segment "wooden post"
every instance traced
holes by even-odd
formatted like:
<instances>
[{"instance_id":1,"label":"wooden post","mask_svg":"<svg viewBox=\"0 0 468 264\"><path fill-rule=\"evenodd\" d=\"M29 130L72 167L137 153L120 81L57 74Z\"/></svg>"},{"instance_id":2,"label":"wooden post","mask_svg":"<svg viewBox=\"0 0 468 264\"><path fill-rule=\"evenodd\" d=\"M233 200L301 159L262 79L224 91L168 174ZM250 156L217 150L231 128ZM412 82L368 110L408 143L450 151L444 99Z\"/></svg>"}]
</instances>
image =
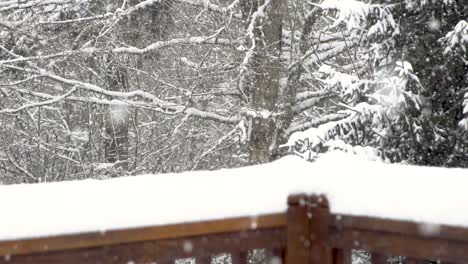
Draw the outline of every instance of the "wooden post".
<instances>
[{"instance_id":1,"label":"wooden post","mask_svg":"<svg viewBox=\"0 0 468 264\"><path fill-rule=\"evenodd\" d=\"M332 264L332 252L330 246L328 245L329 239L329 231L331 216L328 201L325 196L321 195L313 195L309 197L308 206L310 209L307 216L308 216L310 223L310 239L312 243L311 246L311 264Z\"/></svg>"},{"instance_id":2,"label":"wooden post","mask_svg":"<svg viewBox=\"0 0 468 264\"><path fill-rule=\"evenodd\" d=\"M329 236L330 217L331 217L328 200L322 195L315 195L309 196L303 194L299 195L293 195L288 198L287 229L287 253L286 264L332 264L332 251L328 244Z\"/></svg>"},{"instance_id":3,"label":"wooden post","mask_svg":"<svg viewBox=\"0 0 468 264\"><path fill-rule=\"evenodd\" d=\"M295 195L288 197L287 224L287 249L286 264L310 264L311 257L310 254L310 250L311 242L308 236L310 234L309 221L307 214L308 212L307 203L308 197L304 195Z\"/></svg>"}]
</instances>

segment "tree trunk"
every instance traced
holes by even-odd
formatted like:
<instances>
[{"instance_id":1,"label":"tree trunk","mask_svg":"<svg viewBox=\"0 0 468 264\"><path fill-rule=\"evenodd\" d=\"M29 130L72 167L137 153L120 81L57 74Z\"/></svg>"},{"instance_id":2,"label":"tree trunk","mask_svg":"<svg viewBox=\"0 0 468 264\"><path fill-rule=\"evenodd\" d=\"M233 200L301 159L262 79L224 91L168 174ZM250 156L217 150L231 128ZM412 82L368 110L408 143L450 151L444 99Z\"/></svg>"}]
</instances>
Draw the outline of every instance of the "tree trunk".
<instances>
[{"instance_id":1,"label":"tree trunk","mask_svg":"<svg viewBox=\"0 0 468 264\"><path fill-rule=\"evenodd\" d=\"M275 146L276 142L276 126L273 114L276 110L278 100L279 88L279 82L281 75L281 66L280 61L282 33L282 22L286 6L286 0L271 0L264 17L257 19L254 30L255 46L251 68L254 73L254 77L253 86L251 90L251 105L256 114L251 123L250 132L250 139L249 154L251 163L262 163L270 161L272 156L272 150ZM265 0L257 1L259 7L264 4Z\"/></svg>"},{"instance_id":2,"label":"tree trunk","mask_svg":"<svg viewBox=\"0 0 468 264\"><path fill-rule=\"evenodd\" d=\"M106 124L106 162L114 163L118 161L117 167L127 171L128 168L128 156L129 158L128 147L129 143L128 134L129 112L128 105L124 102L116 100L112 100L112 104L110 105L109 112ZM108 75L109 89L115 91L120 91L126 88L128 82L126 73L120 69L111 65L109 68Z\"/></svg>"}]
</instances>

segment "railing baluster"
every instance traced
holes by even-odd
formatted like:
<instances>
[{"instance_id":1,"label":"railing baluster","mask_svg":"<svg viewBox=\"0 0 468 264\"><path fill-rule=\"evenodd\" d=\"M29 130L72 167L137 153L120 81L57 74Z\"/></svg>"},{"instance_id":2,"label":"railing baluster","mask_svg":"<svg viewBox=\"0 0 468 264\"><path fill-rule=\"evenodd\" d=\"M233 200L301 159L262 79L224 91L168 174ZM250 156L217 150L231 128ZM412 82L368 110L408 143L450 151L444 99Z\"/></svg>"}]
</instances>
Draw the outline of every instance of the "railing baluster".
<instances>
[{"instance_id":1,"label":"railing baluster","mask_svg":"<svg viewBox=\"0 0 468 264\"><path fill-rule=\"evenodd\" d=\"M234 253L234 251L231 255L232 264L247 264L248 262L248 252L238 252Z\"/></svg>"},{"instance_id":2,"label":"railing baluster","mask_svg":"<svg viewBox=\"0 0 468 264\"><path fill-rule=\"evenodd\" d=\"M421 260L409 257L408 256L405 260L405 264L420 264L424 261L421 261Z\"/></svg>"},{"instance_id":3,"label":"railing baluster","mask_svg":"<svg viewBox=\"0 0 468 264\"><path fill-rule=\"evenodd\" d=\"M196 260L196 262L194 263L199 264L211 264L211 257L209 256L201 256L203 257L197 257Z\"/></svg>"},{"instance_id":4,"label":"railing baluster","mask_svg":"<svg viewBox=\"0 0 468 264\"><path fill-rule=\"evenodd\" d=\"M378 253L371 253L371 263L374 264L386 264L388 259L388 256L384 254Z\"/></svg>"},{"instance_id":5,"label":"railing baluster","mask_svg":"<svg viewBox=\"0 0 468 264\"><path fill-rule=\"evenodd\" d=\"M156 261L156 264L173 264L176 262L173 260L168 260L164 261Z\"/></svg>"},{"instance_id":6,"label":"railing baluster","mask_svg":"<svg viewBox=\"0 0 468 264\"><path fill-rule=\"evenodd\" d=\"M272 264L282 264L286 263L286 249L284 248L276 248L272 250Z\"/></svg>"},{"instance_id":7,"label":"railing baluster","mask_svg":"<svg viewBox=\"0 0 468 264\"><path fill-rule=\"evenodd\" d=\"M333 251L332 256L333 254L333 259L332 263L335 264L351 264L352 262L352 253L351 249L340 249L334 248Z\"/></svg>"}]
</instances>

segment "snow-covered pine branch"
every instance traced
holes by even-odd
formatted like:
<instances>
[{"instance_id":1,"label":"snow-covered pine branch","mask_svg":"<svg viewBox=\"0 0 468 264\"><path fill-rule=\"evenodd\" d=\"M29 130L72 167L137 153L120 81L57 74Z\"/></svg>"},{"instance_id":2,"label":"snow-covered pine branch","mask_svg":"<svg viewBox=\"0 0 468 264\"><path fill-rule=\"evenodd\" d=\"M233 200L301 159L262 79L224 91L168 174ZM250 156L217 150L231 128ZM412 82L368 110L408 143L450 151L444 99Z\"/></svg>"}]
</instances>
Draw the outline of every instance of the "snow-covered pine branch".
<instances>
[{"instance_id":1,"label":"snow-covered pine branch","mask_svg":"<svg viewBox=\"0 0 468 264\"><path fill-rule=\"evenodd\" d=\"M342 112L344 113L337 113L325 115L320 117L316 119L313 119L309 121L304 121L298 124L295 124L291 125L291 127L287 129L286 133L289 137L290 136L295 133L301 131L305 131L311 128L320 126L327 123L336 121L341 120L347 118L350 114ZM290 139L290 141L294 141L294 139Z\"/></svg>"},{"instance_id":2,"label":"snow-covered pine branch","mask_svg":"<svg viewBox=\"0 0 468 264\"><path fill-rule=\"evenodd\" d=\"M445 37L441 38L440 41L445 48L443 53L446 55L451 55L459 53L461 57L462 56L468 56L468 22L464 20L460 20L457 24L453 30L447 33Z\"/></svg>"},{"instance_id":3,"label":"snow-covered pine branch","mask_svg":"<svg viewBox=\"0 0 468 264\"><path fill-rule=\"evenodd\" d=\"M455 26L453 30L448 32L444 37L439 40L444 48L443 54L448 58L455 57L459 59L466 65L468 65L468 22L465 20L460 20ZM462 96L462 101L461 103L463 108L462 113L464 116L459 122L459 126L464 129L468 131L468 71L464 77L466 87L464 87L464 93Z\"/></svg>"},{"instance_id":4,"label":"snow-covered pine branch","mask_svg":"<svg viewBox=\"0 0 468 264\"><path fill-rule=\"evenodd\" d=\"M399 33L399 28L391 13L388 5L375 4L371 4L356 0L326 0L320 4L320 7L326 11L337 11L334 23L330 26L334 28L344 24L348 32L361 31L365 31L368 38L375 35L394 35ZM377 18L375 23L370 22L370 18Z\"/></svg>"},{"instance_id":5,"label":"snow-covered pine branch","mask_svg":"<svg viewBox=\"0 0 468 264\"><path fill-rule=\"evenodd\" d=\"M323 90L319 91L305 91L297 94L296 97L296 102L300 102L305 100L313 98L322 97L330 95L330 91L326 90Z\"/></svg>"}]
</instances>

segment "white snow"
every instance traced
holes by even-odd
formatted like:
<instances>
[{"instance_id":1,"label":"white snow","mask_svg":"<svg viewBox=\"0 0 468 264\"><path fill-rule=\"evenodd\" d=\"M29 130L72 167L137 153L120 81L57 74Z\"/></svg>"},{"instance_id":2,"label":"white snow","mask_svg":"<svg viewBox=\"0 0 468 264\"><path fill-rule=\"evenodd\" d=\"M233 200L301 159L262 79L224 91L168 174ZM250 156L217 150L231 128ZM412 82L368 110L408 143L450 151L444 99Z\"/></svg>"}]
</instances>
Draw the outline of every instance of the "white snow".
<instances>
[{"instance_id":1,"label":"white snow","mask_svg":"<svg viewBox=\"0 0 468 264\"><path fill-rule=\"evenodd\" d=\"M468 227L468 170L420 167L388 164L363 160L356 156L339 152L333 152L322 156L315 163L309 163L295 156L290 156L269 164L228 170L190 172L178 174L148 175L107 180L90 180L42 184L0 186L1 215L0 220L0 240L4 240L96 231L104 232L108 230L141 226L158 225L242 216L255 216L262 214L283 212L287 209L286 200L289 194L304 192L325 194L329 197L332 213L347 214L419 221L431 224L424 228L424 232L434 232L433 224L458 225Z\"/></svg>"},{"instance_id":2,"label":"white snow","mask_svg":"<svg viewBox=\"0 0 468 264\"><path fill-rule=\"evenodd\" d=\"M112 121L114 125L120 125L125 124L128 122L129 116L129 107L127 103L123 101L115 99L111 101L110 108L110 114Z\"/></svg>"},{"instance_id":3,"label":"white snow","mask_svg":"<svg viewBox=\"0 0 468 264\"><path fill-rule=\"evenodd\" d=\"M458 22L453 31L448 32L445 37L441 38L442 42L444 42L446 47L444 51L445 54L451 53L455 51L453 50L459 49L463 52L466 52L466 45L468 45L468 21L462 20Z\"/></svg>"},{"instance_id":4,"label":"white snow","mask_svg":"<svg viewBox=\"0 0 468 264\"><path fill-rule=\"evenodd\" d=\"M89 141L89 131L78 126L74 128L73 128L71 132L72 140L73 140L78 143L78 142L82 142L85 143Z\"/></svg>"},{"instance_id":5,"label":"white snow","mask_svg":"<svg viewBox=\"0 0 468 264\"><path fill-rule=\"evenodd\" d=\"M324 0L319 6L325 10L335 10L339 12L336 15L336 19L330 28L334 28L341 24L347 25L346 26L349 31L357 29L358 30L363 30L368 22L369 15L374 15L378 14L379 19L374 25L369 25L367 36L378 35L384 35L393 30L395 34L398 33L397 24L392 15L384 5L363 3L363 1L349 0Z\"/></svg>"},{"instance_id":6,"label":"white snow","mask_svg":"<svg viewBox=\"0 0 468 264\"><path fill-rule=\"evenodd\" d=\"M441 21L434 17L432 18L431 18L429 22L428 21L427 25L429 29L429 30L434 31L435 31L439 30L441 26Z\"/></svg>"}]
</instances>

